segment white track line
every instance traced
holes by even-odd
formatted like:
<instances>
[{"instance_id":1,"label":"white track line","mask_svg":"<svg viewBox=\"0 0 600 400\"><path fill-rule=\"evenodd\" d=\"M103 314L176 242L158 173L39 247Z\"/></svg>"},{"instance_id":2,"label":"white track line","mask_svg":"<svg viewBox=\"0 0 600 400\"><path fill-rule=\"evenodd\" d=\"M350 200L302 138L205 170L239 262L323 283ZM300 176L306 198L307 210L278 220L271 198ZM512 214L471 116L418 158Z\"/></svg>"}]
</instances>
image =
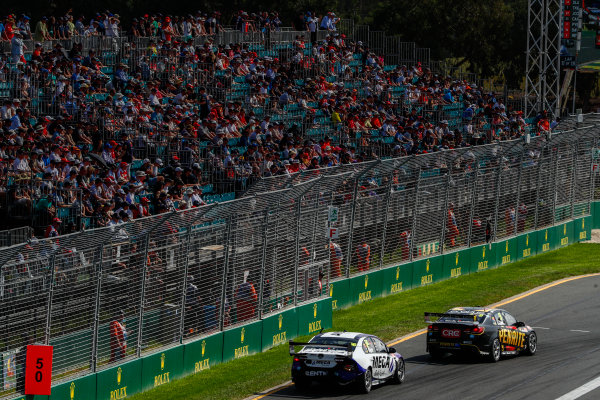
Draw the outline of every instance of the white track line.
<instances>
[{"instance_id":1,"label":"white track line","mask_svg":"<svg viewBox=\"0 0 600 400\"><path fill-rule=\"evenodd\" d=\"M552 328L542 327L537 327L533 326L535 327L531 327L535 329L549 330Z\"/></svg>"},{"instance_id":2,"label":"white track line","mask_svg":"<svg viewBox=\"0 0 600 400\"><path fill-rule=\"evenodd\" d=\"M600 377L599 377L579 387L556 399L557 400L574 400L592 391L600 386Z\"/></svg>"},{"instance_id":3,"label":"white track line","mask_svg":"<svg viewBox=\"0 0 600 400\"><path fill-rule=\"evenodd\" d=\"M586 333L590 333L590 331L584 330L569 330L572 332L579 332Z\"/></svg>"}]
</instances>

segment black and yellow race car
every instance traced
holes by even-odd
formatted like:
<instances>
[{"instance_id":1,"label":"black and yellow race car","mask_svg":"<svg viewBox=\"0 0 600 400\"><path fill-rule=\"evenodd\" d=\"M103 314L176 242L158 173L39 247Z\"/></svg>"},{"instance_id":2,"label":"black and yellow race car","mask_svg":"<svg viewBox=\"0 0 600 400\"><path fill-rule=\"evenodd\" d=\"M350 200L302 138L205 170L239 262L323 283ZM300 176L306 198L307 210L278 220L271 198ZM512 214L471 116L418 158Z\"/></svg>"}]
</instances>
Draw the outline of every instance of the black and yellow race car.
<instances>
[{"instance_id":1,"label":"black and yellow race car","mask_svg":"<svg viewBox=\"0 0 600 400\"><path fill-rule=\"evenodd\" d=\"M427 331L427 350L433 359L441 357L444 353L463 354L474 354L482 356L493 362L497 362L502 356L519 354L534 355L537 350L537 336L535 330L523 322L519 321L505 310L476 307L456 307L444 313L425 313L425 320L429 323ZM437 319L432 322L432 317Z\"/></svg>"}]
</instances>

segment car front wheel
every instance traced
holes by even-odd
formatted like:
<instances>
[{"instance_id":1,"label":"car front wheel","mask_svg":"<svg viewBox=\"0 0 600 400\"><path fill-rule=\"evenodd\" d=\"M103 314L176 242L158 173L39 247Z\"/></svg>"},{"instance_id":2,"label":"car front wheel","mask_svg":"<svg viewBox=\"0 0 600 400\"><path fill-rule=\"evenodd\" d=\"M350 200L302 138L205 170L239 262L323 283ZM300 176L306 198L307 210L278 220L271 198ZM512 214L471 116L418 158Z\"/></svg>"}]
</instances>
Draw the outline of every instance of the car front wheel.
<instances>
[{"instance_id":1,"label":"car front wheel","mask_svg":"<svg viewBox=\"0 0 600 400\"><path fill-rule=\"evenodd\" d=\"M531 332L528 337L527 346L524 353L531 356L535 354L537 350L537 336L535 332Z\"/></svg>"},{"instance_id":2,"label":"car front wheel","mask_svg":"<svg viewBox=\"0 0 600 400\"><path fill-rule=\"evenodd\" d=\"M397 368L393 377L393 382L396 384L400 384L404 381L405 377L405 363L404 361L401 357L397 362Z\"/></svg>"}]
</instances>

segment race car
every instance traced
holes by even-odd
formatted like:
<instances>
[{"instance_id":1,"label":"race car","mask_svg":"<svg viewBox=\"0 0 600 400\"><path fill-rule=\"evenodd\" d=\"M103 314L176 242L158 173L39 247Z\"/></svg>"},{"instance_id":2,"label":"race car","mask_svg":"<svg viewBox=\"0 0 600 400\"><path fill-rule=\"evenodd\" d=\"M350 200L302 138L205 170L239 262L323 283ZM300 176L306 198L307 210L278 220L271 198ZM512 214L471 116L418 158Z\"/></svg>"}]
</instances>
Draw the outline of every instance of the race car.
<instances>
[{"instance_id":1,"label":"race car","mask_svg":"<svg viewBox=\"0 0 600 400\"><path fill-rule=\"evenodd\" d=\"M535 330L523 322L518 322L516 318L505 310L476 307L456 307L444 313L425 313L425 320L429 323L427 331L427 350L433 359L440 358L444 353L463 354L468 353L483 356L491 362L498 362L502 356L521 354L534 355L537 350L537 336ZM432 322L431 317L437 317L436 321Z\"/></svg>"},{"instance_id":2,"label":"race car","mask_svg":"<svg viewBox=\"0 0 600 400\"><path fill-rule=\"evenodd\" d=\"M290 354L293 358L291 372L293 381L297 390L306 390L315 381L328 381L343 385L354 384L361 393L369 393L373 385L377 385L389 381L398 384L403 383L405 376L405 363L403 357L392 347L387 347L382 340L375 336L367 334L351 332L330 332L317 334L307 343L289 341ZM302 348L296 352L296 347Z\"/></svg>"}]
</instances>

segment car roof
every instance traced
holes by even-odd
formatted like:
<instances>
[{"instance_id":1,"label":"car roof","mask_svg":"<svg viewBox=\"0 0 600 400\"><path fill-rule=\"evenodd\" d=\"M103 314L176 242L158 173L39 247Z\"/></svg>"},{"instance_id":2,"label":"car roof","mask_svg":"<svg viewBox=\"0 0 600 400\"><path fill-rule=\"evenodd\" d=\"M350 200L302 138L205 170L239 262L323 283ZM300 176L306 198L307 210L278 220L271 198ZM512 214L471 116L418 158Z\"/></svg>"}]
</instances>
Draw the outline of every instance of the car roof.
<instances>
[{"instance_id":1,"label":"car roof","mask_svg":"<svg viewBox=\"0 0 600 400\"><path fill-rule=\"evenodd\" d=\"M328 332L317 335L315 337L331 338L335 338L356 339L357 340L363 337L374 336L372 335L355 332L341 332L337 331L339 332Z\"/></svg>"},{"instance_id":2,"label":"car roof","mask_svg":"<svg viewBox=\"0 0 600 400\"><path fill-rule=\"evenodd\" d=\"M500 309L495 308L477 307L455 307L451 309L446 313L458 314L462 314L463 313L466 315L470 315L480 313L488 313L498 311L505 311Z\"/></svg>"}]
</instances>

